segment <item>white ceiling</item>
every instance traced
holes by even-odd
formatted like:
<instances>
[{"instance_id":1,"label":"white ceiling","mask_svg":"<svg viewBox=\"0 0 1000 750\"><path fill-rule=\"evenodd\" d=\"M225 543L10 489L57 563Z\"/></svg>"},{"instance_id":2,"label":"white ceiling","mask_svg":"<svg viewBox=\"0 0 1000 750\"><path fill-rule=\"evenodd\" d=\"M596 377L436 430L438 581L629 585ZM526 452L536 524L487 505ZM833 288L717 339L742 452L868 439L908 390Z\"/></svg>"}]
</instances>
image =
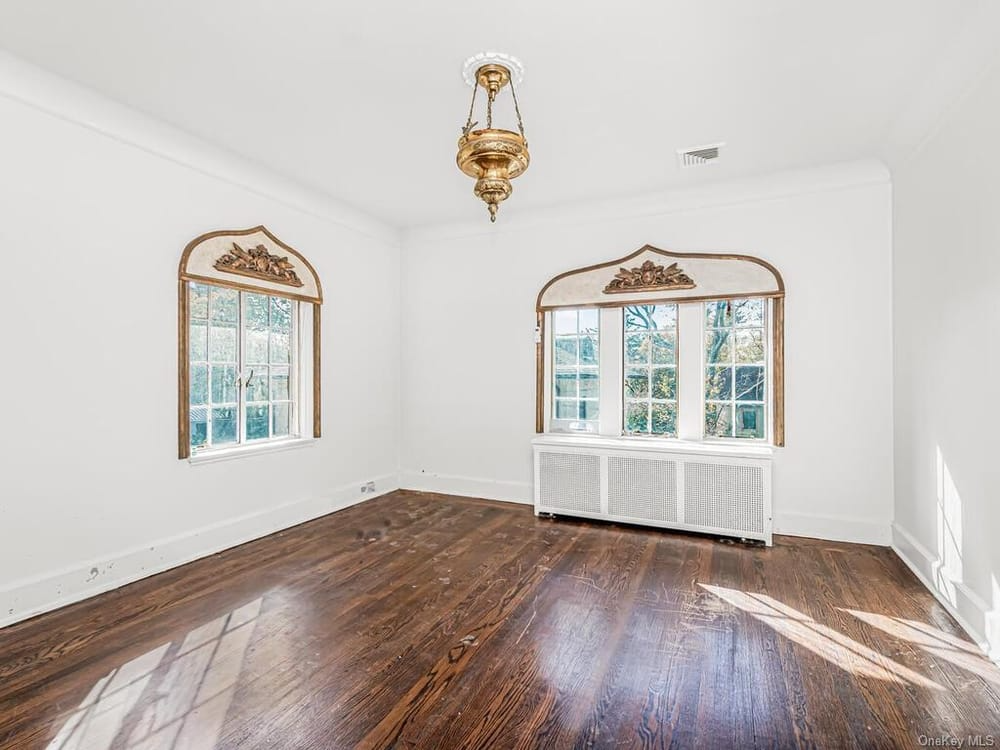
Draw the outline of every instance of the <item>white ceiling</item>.
<instances>
[{"instance_id":1,"label":"white ceiling","mask_svg":"<svg viewBox=\"0 0 1000 750\"><path fill-rule=\"evenodd\" d=\"M133 0L1 0L0 46L34 63L241 154L396 225L409 226L488 215L454 162L455 143L472 93L460 79L464 58L487 48L513 53L524 61L527 73L518 93L534 160L499 216L524 208L676 188L716 180L879 155L879 146L947 43L957 38L971 0L629 0L431 2L306 0L179 0L150 3ZM727 142L722 163L689 171L678 168L674 150L720 140Z\"/></svg>"}]
</instances>

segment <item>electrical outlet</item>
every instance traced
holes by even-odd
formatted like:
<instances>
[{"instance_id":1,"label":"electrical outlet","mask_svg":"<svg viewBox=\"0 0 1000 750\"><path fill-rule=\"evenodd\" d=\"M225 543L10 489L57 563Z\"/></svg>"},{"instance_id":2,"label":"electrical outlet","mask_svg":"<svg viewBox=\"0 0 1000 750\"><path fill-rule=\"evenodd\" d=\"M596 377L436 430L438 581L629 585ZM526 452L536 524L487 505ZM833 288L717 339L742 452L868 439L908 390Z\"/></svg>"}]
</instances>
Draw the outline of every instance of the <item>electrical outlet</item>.
<instances>
[{"instance_id":1,"label":"electrical outlet","mask_svg":"<svg viewBox=\"0 0 1000 750\"><path fill-rule=\"evenodd\" d=\"M374 481L368 481L365 486L367 491L367 492L372 493L376 491L376 486Z\"/></svg>"}]
</instances>

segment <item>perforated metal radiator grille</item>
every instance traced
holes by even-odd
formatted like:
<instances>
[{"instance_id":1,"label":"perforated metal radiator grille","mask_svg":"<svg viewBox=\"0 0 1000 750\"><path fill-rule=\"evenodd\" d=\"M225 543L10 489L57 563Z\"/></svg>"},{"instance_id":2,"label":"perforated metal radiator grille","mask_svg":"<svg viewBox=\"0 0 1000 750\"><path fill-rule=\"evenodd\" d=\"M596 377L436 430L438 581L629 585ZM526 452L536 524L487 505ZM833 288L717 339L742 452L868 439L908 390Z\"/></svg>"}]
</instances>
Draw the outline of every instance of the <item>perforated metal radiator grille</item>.
<instances>
[{"instance_id":1,"label":"perforated metal radiator grille","mask_svg":"<svg viewBox=\"0 0 1000 750\"><path fill-rule=\"evenodd\" d=\"M628 457L610 456L608 460L609 479L608 494L609 503L608 512L612 515L664 522L677 521L677 464L673 461Z\"/></svg>"},{"instance_id":2,"label":"perforated metal radiator grille","mask_svg":"<svg viewBox=\"0 0 1000 750\"><path fill-rule=\"evenodd\" d=\"M684 522L689 524L728 530L740 530L757 534L765 532L765 512L766 504L764 470L757 466L686 462L684 466Z\"/></svg>"},{"instance_id":3,"label":"perforated metal radiator grille","mask_svg":"<svg viewBox=\"0 0 1000 750\"><path fill-rule=\"evenodd\" d=\"M551 512L568 516L579 515L756 539L771 545L771 455L727 455L725 450L690 453L686 451L654 451L644 447L631 450L613 445L590 447L556 444L550 447L535 442L535 512Z\"/></svg>"},{"instance_id":4,"label":"perforated metal radiator grille","mask_svg":"<svg viewBox=\"0 0 1000 750\"><path fill-rule=\"evenodd\" d=\"M549 452L539 452L539 465L540 499L541 505L552 509L601 513L600 460L599 455Z\"/></svg>"}]
</instances>

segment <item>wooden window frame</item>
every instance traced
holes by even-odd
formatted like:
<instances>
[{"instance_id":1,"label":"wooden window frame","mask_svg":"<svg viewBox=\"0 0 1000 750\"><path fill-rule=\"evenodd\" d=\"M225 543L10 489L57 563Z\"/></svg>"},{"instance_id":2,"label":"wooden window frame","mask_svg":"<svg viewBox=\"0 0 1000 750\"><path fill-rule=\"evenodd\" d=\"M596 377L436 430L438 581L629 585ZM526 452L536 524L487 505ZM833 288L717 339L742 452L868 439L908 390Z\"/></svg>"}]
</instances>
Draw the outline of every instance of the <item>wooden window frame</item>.
<instances>
[{"instance_id":1,"label":"wooden window frame","mask_svg":"<svg viewBox=\"0 0 1000 750\"><path fill-rule=\"evenodd\" d=\"M219 230L202 234L187 244L180 260L178 275L178 459L191 458L190 433L190 398L189 283L194 282L224 287L240 291L284 297L312 307L312 438L321 438L321 322L322 286L314 268L300 253L280 240L263 225L243 230ZM232 270L223 260L232 258L231 244L240 247L240 243L266 253L260 263L278 270L274 273L242 270ZM240 445L273 445L272 440ZM253 282L243 281L253 277Z\"/></svg>"},{"instance_id":2,"label":"wooden window frame","mask_svg":"<svg viewBox=\"0 0 1000 750\"><path fill-rule=\"evenodd\" d=\"M546 314L556 309L592 307L603 308L622 308L634 305L684 303L749 298L763 298L770 303L769 335L770 343L770 363L769 400L771 415L770 434L772 446L781 447L785 445L784 310L785 288L782 276L774 266L759 257L741 254L679 253L647 245L621 258L564 272L550 279L541 289L536 300L536 388L535 430L540 434L546 430L546 341ZM681 283L672 288L653 289L649 287L637 287L635 293L621 294L618 288L611 294L611 282L604 289L605 298L593 284L599 280L601 286L617 276L611 269L621 269L621 273L627 273L626 264L641 257L655 262L684 264L685 260L699 269L692 283ZM754 288L744 288L731 281L732 272L723 279L723 274L714 274L713 268L723 269L727 265L732 269L746 271L745 276L754 280ZM563 293L554 303L546 297L561 283L575 284L580 289L579 296ZM579 285L581 278L590 284ZM692 282L684 275L682 282Z\"/></svg>"}]
</instances>

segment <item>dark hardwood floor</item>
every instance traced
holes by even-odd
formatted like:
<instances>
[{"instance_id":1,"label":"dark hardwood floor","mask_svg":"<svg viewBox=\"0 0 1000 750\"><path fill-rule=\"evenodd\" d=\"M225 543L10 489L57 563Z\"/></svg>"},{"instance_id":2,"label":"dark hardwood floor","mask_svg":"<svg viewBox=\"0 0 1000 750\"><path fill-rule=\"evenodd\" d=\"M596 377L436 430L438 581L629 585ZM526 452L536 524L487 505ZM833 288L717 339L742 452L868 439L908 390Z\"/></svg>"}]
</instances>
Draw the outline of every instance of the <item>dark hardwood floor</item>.
<instances>
[{"instance_id":1,"label":"dark hardwood floor","mask_svg":"<svg viewBox=\"0 0 1000 750\"><path fill-rule=\"evenodd\" d=\"M694 536L573 521L535 519L529 507L400 491L0 631L0 748L74 750L245 748L312 749L357 748L911 748L945 737L991 736L1000 747L1000 675L889 549L783 537L770 549L745 547Z\"/></svg>"}]
</instances>

